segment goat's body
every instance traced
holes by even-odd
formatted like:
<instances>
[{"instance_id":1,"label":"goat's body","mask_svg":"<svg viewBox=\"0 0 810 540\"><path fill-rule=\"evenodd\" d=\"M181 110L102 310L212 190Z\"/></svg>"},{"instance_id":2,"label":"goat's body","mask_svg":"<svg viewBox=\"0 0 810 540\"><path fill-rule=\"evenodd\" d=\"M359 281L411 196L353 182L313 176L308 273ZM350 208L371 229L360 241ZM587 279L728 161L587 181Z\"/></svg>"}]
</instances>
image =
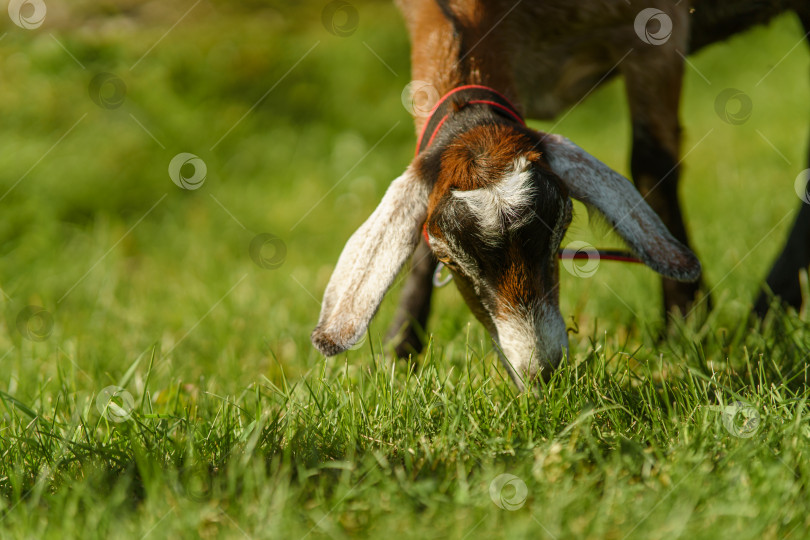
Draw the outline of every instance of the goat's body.
<instances>
[{"instance_id":1,"label":"goat's body","mask_svg":"<svg viewBox=\"0 0 810 540\"><path fill-rule=\"evenodd\" d=\"M596 0L580 2L561 0L515 3L511 0L452 2L448 0L400 0L399 4L408 22L413 46L413 79L430 82L442 93L462 84L484 84L498 88L517 103L528 118L551 120L583 99L597 87L619 73L617 63L623 61L629 51L643 48L634 30L634 18L642 8L659 7L678 18L670 42L650 56L651 61L673 47L684 53L693 53L709 45L768 22L786 10L809 11L805 0L694 0L673 9L671 1L633 2ZM500 21L494 28L492 21Z\"/></svg>"},{"instance_id":2,"label":"goat's body","mask_svg":"<svg viewBox=\"0 0 810 540\"><path fill-rule=\"evenodd\" d=\"M548 9L547 2L542 6L531 6L537 18L546 17L549 12L556 18L549 26L564 29L564 33L540 32L529 48L520 51L518 58L522 60L514 69L516 85L527 107L526 116L550 121L586 97L594 89L620 72L617 66L629 49L639 49L639 41L634 32L633 19L640 9L654 5L649 2L639 5L623 3L593 2L601 8L587 14L581 23L572 27L566 22L572 14L571 10ZM681 52L692 54L703 48L759 25L767 24L776 16L788 10L799 9L799 0L696 0L691 3L693 12L685 8L681 13L688 25L688 37L676 27L672 38L679 42L673 43ZM577 5L576 2L557 2L558 4Z\"/></svg>"},{"instance_id":3,"label":"goat's body","mask_svg":"<svg viewBox=\"0 0 810 540\"><path fill-rule=\"evenodd\" d=\"M491 86L509 97L527 118L553 119L585 98L597 87L616 75L624 75L632 118L633 133L632 174L639 191L677 239L688 244L688 236L681 215L677 194L680 141L679 105L685 55L769 20L790 9L798 14L806 30L810 31L810 3L806 0L696 0L679 3L661 0L581 0L522 1L517 4L512 0L398 0L412 39L412 78L432 84L440 95L466 83ZM406 330L396 351L401 355L421 349L422 341L413 326L424 327L430 307L431 275L435 261L426 245L421 244L414 258L415 263L390 335ZM768 284L791 304L797 303L798 278L795 271L810 262L810 205L804 204L787 248L769 277ZM641 40L634 25L637 14L648 7L663 10L672 22L672 33L663 42L652 45ZM697 294L699 285L664 280L665 307L685 312ZM426 118L416 117L416 130L420 130Z\"/></svg>"},{"instance_id":4,"label":"goat's body","mask_svg":"<svg viewBox=\"0 0 810 540\"><path fill-rule=\"evenodd\" d=\"M689 52L693 53L712 43L725 40L734 35L745 31L754 26L766 24L778 15L787 11L807 12L808 4L805 0L693 0L692 5L696 10L690 18L691 35Z\"/></svg>"}]
</instances>

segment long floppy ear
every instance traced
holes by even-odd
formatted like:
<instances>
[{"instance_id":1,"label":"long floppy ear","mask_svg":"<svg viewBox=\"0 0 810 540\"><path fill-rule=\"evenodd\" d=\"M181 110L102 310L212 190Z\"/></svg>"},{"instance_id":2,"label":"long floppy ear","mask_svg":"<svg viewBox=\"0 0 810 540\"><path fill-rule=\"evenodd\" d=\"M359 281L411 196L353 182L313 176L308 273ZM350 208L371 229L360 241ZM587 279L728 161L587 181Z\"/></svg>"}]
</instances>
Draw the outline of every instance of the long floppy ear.
<instances>
[{"instance_id":1,"label":"long floppy ear","mask_svg":"<svg viewBox=\"0 0 810 540\"><path fill-rule=\"evenodd\" d=\"M412 164L404 174L392 182L379 205L369 218L350 238L341 254L325 291L319 322L311 336L312 344L326 356L333 356L349 348L361 339L388 289L404 264L413 252L420 238L420 230L426 218L429 187L417 174Z\"/></svg>"},{"instance_id":2,"label":"long floppy ear","mask_svg":"<svg viewBox=\"0 0 810 540\"><path fill-rule=\"evenodd\" d=\"M693 252L673 237L658 216L644 200L631 182L566 138L558 135L541 134L544 155L552 170L566 185L572 197L599 211L645 264L666 277L680 281L697 281L701 274L701 265Z\"/></svg>"}]
</instances>

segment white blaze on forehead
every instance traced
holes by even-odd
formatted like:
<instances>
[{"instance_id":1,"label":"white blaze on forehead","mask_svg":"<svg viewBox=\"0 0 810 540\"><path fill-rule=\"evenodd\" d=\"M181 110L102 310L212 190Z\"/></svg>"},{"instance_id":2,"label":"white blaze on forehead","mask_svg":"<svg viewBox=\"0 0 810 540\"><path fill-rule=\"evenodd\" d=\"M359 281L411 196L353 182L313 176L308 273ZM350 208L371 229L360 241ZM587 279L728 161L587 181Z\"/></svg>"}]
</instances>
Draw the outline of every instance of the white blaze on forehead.
<instances>
[{"instance_id":1,"label":"white blaze on forehead","mask_svg":"<svg viewBox=\"0 0 810 540\"><path fill-rule=\"evenodd\" d=\"M563 354L568 348L568 343L566 327L558 308L549 304L539 304L527 312L513 312L504 317L495 318L494 322L497 329L497 342L502 361L519 387L525 390L525 382L533 380L542 369L544 373L553 370L559 364Z\"/></svg>"},{"instance_id":2,"label":"white blaze on forehead","mask_svg":"<svg viewBox=\"0 0 810 540\"><path fill-rule=\"evenodd\" d=\"M514 161L513 166L500 180L486 187L473 190L462 191L458 190L452 192L456 198L465 202L472 213L476 216L486 238L497 238L505 232L507 226L511 229L521 227L531 220L533 212L527 211L531 209L535 202L536 190L532 178L530 163L525 157L521 156Z\"/></svg>"}]
</instances>

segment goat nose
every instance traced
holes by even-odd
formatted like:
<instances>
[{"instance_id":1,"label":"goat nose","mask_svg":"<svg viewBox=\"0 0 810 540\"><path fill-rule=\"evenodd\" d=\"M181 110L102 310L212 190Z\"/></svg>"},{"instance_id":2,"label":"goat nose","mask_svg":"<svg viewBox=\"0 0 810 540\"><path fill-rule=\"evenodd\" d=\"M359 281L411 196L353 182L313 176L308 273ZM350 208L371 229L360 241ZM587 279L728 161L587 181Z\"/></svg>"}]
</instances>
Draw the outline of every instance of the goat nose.
<instances>
[{"instance_id":1,"label":"goat nose","mask_svg":"<svg viewBox=\"0 0 810 540\"><path fill-rule=\"evenodd\" d=\"M542 377L547 380L565 356L568 347L567 334L563 320L559 313L550 310L538 317L503 319L496 321L499 351L503 363L519 387L525 388L524 383Z\"/></svg>"}]
</instances>

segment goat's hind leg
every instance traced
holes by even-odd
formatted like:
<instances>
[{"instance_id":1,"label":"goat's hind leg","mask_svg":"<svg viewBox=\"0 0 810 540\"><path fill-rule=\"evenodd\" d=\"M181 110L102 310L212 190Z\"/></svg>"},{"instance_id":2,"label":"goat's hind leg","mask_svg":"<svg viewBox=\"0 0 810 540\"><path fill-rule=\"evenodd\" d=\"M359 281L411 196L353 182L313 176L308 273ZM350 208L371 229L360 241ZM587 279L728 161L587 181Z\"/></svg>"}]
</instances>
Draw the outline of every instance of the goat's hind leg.
<instances>
[{"instance_id":1,"label":"goat's hind leg","mask_svg":"<svg viewBox=\"0 0 810 540\"><path fill-rule=\"evenodd\" d=\"M425 344L423 337L426 332L426 326L430 311L433 286L432 279L437 262L428 245L422 239L413 256L411 268L402 291L398 307L387 335L387 341L393 341L395 354L400 358L406 358L410 355L415 355L421 352Z\"/></svg>"},{"instance_id":2,"label":"goat's hind leg","mask_svg":"<svg viewBox=\"0 0 810 540\"><path fill-rule=\"evenodd\" d=\"M770 291L784 303L797 309L801 307L802 298L799 274L802 269L807 269L810 264L810 204L803 202L781 254L776 260L766 280L767 288ZM754 312L761 318L766 315L770 307L770 295L767 290L762 290L754 306Z\"/></svg>"},{"instance_id":3,"label":"goat's hind leg","mask_svg":"<svg viewBox=\"0 0 810 540\"><path fill-rule=\"evenodd\" d=\"M799 272L803 269L807 269L810 264L810 204L803 201L796 219L783 249L773 266L766 280L767 288L784 303L797 309L801 306L802 298L799 277ZM754 313L763 318L770 308L770 295L765 290L760 293L754 307ZM810 8L806 8L806 12L798 13L806 33L810 31ZM810 148L808 148L808 167L810 167ZM810 37L807 42L810 46ZM810 193L806 188L806 193Z\"/></svg>"}]
</instances>

